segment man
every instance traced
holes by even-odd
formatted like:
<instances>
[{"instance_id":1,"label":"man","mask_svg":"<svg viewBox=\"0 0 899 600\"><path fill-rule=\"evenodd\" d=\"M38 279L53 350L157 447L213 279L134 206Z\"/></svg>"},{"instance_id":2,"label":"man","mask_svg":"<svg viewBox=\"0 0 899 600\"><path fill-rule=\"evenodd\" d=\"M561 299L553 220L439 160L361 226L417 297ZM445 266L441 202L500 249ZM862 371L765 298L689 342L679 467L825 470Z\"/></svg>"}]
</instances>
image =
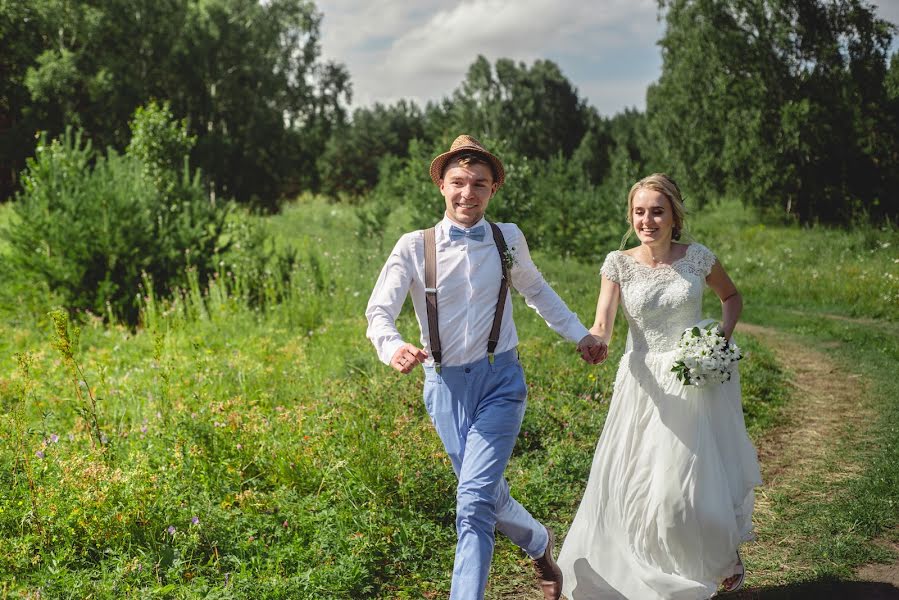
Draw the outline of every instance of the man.
<instances>
[{"instance_id":1,"label":"man","mask_svg":"<svg viewBox=\"0 0 899 600\"><path fill-rule=\"evenodd\" d=\"M583 359L595 364L604 349L543 279L530 257L526 240L515 224L498 224L501 235L495 235L484 217L489 201L505 181L504 164L471 136L460 135L448 151L434 158L429 171L445 200L445 218L434 227L431 242L426 242L428 232L418 231L403 235L393 250L379 276L366 311L369 326L367 332L382 361L405 375L422 362L425 372L424 399L427 410L449 456L458 479L456 524L458 536L450 599L483 599L494 547L494 528L503 532L533 559L544 598L557 600L561 593L561 573L553 558L553 534L512 498L503 475L518 435L524 413L527 390L516 347L517 341L510 296L502 285L504 274L551 328L578 345ZM394 323L409 292L421 330L421 347L403 341ZM429 279L424 255L430 243L434 260Z\"/></svg>"}]
</instances>

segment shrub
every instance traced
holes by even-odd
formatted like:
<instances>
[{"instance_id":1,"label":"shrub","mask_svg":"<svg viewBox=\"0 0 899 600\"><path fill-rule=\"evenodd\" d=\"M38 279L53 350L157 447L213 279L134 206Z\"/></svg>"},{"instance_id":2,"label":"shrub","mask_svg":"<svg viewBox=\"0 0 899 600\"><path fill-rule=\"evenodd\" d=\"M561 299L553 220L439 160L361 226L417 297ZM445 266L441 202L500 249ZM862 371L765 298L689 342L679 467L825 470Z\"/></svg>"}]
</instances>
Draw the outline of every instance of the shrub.
<instances>
[{"instance_id":1,"label":"shrub","mask_svg":"<svg viewBox=\"0 0 899 600\"><path fill-rule=\"evenodd\" d=\"M124 156L111 150L104 156L94 152L89 142L82 142L82 134L69 131L50 143L43 136L22 177L23 188L14 205L16 225L2 232L10 244L10 265L33 280L42 282L59 295L69 309L82 309L136 323L139 309L135 299L145 272L158 292L162 294L173 287L186 284L186 270L193 267L203 281L215 270L216 254L225 249L221 237L232 204L210 202L197 174L191 177L186 167L180 177L161 161L152 162L153 148L166 148L167 138L156 144L147 138L156 135L170 138L177 125L160 124L160 113L156 106L137 114L133 128L143 136L143 144ZM189 140L181 148L189 149Z\"/></svg>"}]
</instances>

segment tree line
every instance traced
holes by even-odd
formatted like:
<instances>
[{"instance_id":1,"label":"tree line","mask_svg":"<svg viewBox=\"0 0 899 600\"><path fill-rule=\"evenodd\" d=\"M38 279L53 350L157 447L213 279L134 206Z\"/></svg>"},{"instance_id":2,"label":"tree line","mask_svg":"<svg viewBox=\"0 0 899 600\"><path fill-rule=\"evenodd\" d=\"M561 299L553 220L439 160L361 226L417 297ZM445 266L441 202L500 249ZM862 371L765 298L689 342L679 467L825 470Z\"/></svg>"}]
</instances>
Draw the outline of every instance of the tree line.
<instances>
[{"instance_id":1,"label":"tree line","mask_svg":"<svg viewBox=\"0 0 899 600\"><path fill-rule=\"evenodd\" d=\"M129 121L136 110L154 100L165 103L196 140L189 156L213 194L270 209L301 191L321 192L349 202L376 194L428 194L422 161L445 147L458 132L465 131L503 148L510 160L510 180L537 177L555 184L527 182L504 189L504 206L540 216L563 204L576 214L593 215L606 202L620 202L630 181L652 171L670 172L696 204L725 195L798 220L840 223L897 216L899 204L893 197L899 183L899 56L889 53L896 27L876 16L872 5L862 0L660 0L659 9L666 26L660 42L663 71L647 91L645 111L628 110L607 118L591 107L553 61L474 60L458 87L444 99L421 106L408 101L349 110L352 87L346 67L320 58L320 12L307 0L92 0L37 0L27 3L0 2L0 194L9 199L20 187L20 176L35 148L38 130L57 137L67 126L79 127L96 148L126 149L130 140ZM403 178L406 168L423 172L414 182ZM554 239L571 241L563 223Z\"/></svg>"}]
</instances>

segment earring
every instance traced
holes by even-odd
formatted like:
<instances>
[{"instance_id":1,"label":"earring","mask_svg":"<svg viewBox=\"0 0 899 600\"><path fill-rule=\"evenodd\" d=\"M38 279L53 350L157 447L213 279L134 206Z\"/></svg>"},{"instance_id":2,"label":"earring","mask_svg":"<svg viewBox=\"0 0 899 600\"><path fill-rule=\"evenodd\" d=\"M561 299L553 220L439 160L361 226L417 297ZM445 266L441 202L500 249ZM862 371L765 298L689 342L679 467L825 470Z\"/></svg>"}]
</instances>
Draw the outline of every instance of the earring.
<instances>
[{"instance_id":1,"label":"earring","mask_svg":"<svg viewBox=\"0 0 899 600\"><path fill-rule=\"evenodd\" d=\"M680 233L680 229L676 227L675 227L673 231L672 238L676 241L680 240L681 235Z\"/></svg>"}]
</instances>

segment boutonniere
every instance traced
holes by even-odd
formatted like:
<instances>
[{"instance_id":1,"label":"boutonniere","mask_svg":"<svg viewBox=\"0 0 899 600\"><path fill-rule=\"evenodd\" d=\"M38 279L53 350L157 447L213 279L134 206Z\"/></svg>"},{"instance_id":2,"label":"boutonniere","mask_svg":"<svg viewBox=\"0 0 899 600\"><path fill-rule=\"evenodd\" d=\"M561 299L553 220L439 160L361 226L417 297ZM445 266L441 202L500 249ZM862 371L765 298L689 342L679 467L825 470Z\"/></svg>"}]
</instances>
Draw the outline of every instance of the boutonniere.
<instances>
[{"instance_id":1,"label":"boutonniere","mask_svg":"<svg viewBox=\"0 0 899 600\"><path fill-rule=\"evenodd\" d=\"M518 263L516 249L515 247L507 247L503 255L503 259L506 266L510 270Z\"/></svg>"}]
</instances>

